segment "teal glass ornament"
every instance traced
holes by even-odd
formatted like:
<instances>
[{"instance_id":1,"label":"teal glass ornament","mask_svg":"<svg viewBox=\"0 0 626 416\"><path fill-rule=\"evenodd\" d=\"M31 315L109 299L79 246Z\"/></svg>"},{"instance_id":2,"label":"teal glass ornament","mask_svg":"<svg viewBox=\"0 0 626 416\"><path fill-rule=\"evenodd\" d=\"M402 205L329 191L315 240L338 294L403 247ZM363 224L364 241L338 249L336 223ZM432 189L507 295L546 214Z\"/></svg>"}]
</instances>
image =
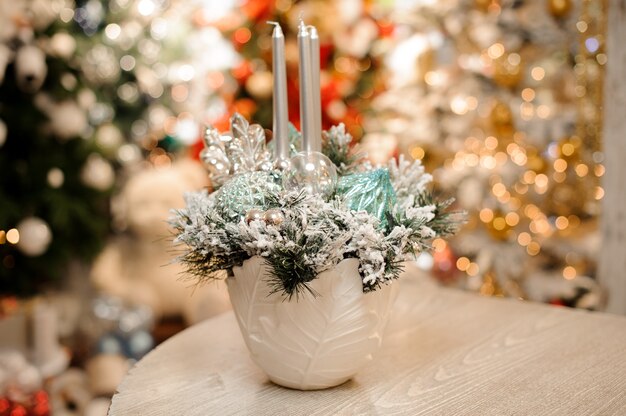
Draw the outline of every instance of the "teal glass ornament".
<instances>
[{"instance_id":1,"label":"teal glass ornament","mask_svg":"<svg viewBox=\"0 0 626 416\"><path fill-rule=\"evenodd\" d=\"M343 176L339 179L336 193L344 198L350 208L355 211L365 211L378 218L382 228L386 228L388 224L387 214L391 213L396 202L396 195L390 180L388 169L378 169L370 171Z\"/></svg>"},{"instance_id":2,"label":"teal glass ornament","mask_svg":"<svg viewBox=\"0 0 626 416\"><path fill-rule=\"evenodd\" d=\"M254 171L252 172L246 172L235 176L227 182L217 191L216 198L216 208L220 211L223 216L231 221L238 221L245 217L247 211L254 208L265 210L267 206L265 195L279 193L282 189L281 183L282 179L280 174L276 172Z\"/></svg>"}]
</instances>

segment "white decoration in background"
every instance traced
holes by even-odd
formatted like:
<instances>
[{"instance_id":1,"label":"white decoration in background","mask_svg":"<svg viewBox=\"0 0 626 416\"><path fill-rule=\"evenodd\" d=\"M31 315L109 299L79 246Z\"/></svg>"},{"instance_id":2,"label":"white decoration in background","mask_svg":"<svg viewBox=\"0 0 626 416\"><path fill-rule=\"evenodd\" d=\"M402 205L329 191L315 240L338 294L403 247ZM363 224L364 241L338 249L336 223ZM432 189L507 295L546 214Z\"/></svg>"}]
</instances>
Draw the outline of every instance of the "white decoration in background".
<instances>
[{"instance_id":1,"label":"white decoration in background","mask_svg":"<svg viewBox=\"0 0 626 416\"><path fill-rule=\"evenodd\" d=\"M200 0L200 4L202 15L207 21L212 22L216 21L228 15L232 10L235 7L236 3L234 0L223 0L219 1L211 0Z\"/></svg>"},{"instance_id":2,"label":"white decoration in background","mask_svg":"<svg viewBox=\"0 0 626 416\"><path fill-rule=\"evenodd\" d=\"M119 128L115 125L111 123L105 123L98 127L95 136L95 140L98 146L103 150L111 153L118 149L124 142L124 137L122 133Z\"/></svg>"},{"instance_id":3,"label":"white decoration in background","mask_svg":"<svg viewBox=\"0 0 626 416\"><path fill-rule=\"evenodd\" d=\"M413 83L424 76L426 74L420 73L419 65L416 65L421 56L427 53L431 50L442 46L443 42L442 36L434 31L427 34L416 34L398 44L398 45L385 59L385 63L392 72L393 76L390 78L391 88L399 88Z\"/></svg>"},{"instance_id":4,"label":"white decoration in background","mask_svg":"<svg viewBox=\"0 0 626 416\"><path fill-rule=\"evenodd\" d=\"M84 109L79 106L74 100L66 100L59 102L55 102L48 94L40 93L35 97L34 102L35 106L49 117L48 127L52 134L63 140L69 140L80 136L85 132L88 127L88 120Z\"/></svg>"},{"instance_id":5,"label":"white decoration in background","mask_svg":"<svg viewBox=\"0 0 626 416\"><path fill-rule=\"evenodd\" d=\"M141 151L136 145L132 144L124 144L118 149L117 154L117 158L119 162L125 165L128 165L139 162L142 158Z\"/></svg>"},{"instance_id":6,"label":"white decoration in background","mask_svg":"<svg viewBox=\"0 0 626 416\"><path fill-rule=\"evenodd\" d=\"M33 0L28 2L19 1L15 3L24 5L24 3L30 3L25 7L28 7L28 13L32 20L32 24L35 29L41 30L46 28L56 20L58 16L58 9L64 2L45 0Z\"/></svg>"},{"instance_id":7,"label":"white decoration in background","mask_svg":"<svg viewBox=\"0 0 626 416\"><path fill-rule=\"evenodd\" d=\"M434 259L431 253L425 252L421 252L417 257L415 261L415 265L420 269L426 271L431 271L433 266L434 266Z\"/></svg>"},{"instance_id":8,"label":"white decoration in background","mask_svg":"<svg viewBox=\"0 0 626 416\"><path fill-rule=\"evenodd\" d=\"M315 297L308 293L302 294L297 300L285 301L281 295L276 293L270 295L271 289L266 280L271 271L262 257L254 256L244 262L242 266L233 268L234 276L226 279L232 304L244 339L255 363L261 367L274 383L287 387L304 390L322 389L339 385L351 378L368 363L381 344L383 331L386 325L396 293L396 285L386 285L371 293L363 293L362 281L358 271L359 260L353 258L344 260L331 270L320 274L308 286L319 295Z\"/></svg>"},{"instance_id":9,"label":"white decoration in background","mask_svg":"<svg viewBox=\"0 0 626 416\"><path fill-rule=\"evenodd\" d=\"M572 280L564 279L561 272L539 271L535 271L527 276L522 283L525 292L530 300L538 302L548 302L554 299L564 298L565 299L572 299L576 298L578 290L584 290L588 292L577 299L575 306L579 308L599 309L602 305L604 294L600 286L595 279L582 275L575 276Z\"/></svg>"},{"instance_id":10,"label":"white decoration in background","mask_svg":"<svg viewBox=\"0 0 626 416\"><path fill-rule=\"evenodd\" d=\"M121 71L118 60L114 49L103 44L95 44L85 55L85 57L81 60L80 65L84 75L91 82L97 85L102 84L110 84L115 82L119 79Z\"/></svg>"},{"instance_id":11,"label":"white decoration in background","mask_svg":"<svg viewBox=\"0 0 626 416\"><path fill-rule=\"evenodd\" d=\"M33 393L42 386L42 377L37 368L27 361L22 352L12 349L5 349L0 352L0 394L14 399L22 393L28 394Z\"/></svg>"},{"instance_id":12,"label":"white decoration in background","mask_svg":"<svg viewBox=\"0 0 626 416\"><path fill-rule=\"evenodd\" d=\"M149 16L153 14L156 10L157 8L155 2L152 0L140 0L137 5L137 11L143 16Z\"/></svg>"},{"instance_id":13,"label":"white decoration in background","mask_svg":"<svg viewBox=\"0 0 626 416\"><path fill-rule=\"evenodd\" d=\"M190 118L183 118L178 120L176 124L175 131L175 136L183 143L188 146L193 144L197 141L200 136L200 127L197 122Z\"/></svg>"},{"instance_id":14,"label":"white decoration in background","mask_svg":"<svg viewBox=\"0 0 626 416\"><path fill-rule=\"evenodd\" d=\"M103 191L108 190L113 185L115 178L115 174L113 169L109 162L108 162L101 156L99 154L93 153L88 158L81 172L81 181L86 185L98 190Z\"/></svg>"},{"instance_id":15,"label":"white decoration in background","mask_svg":"<svg viewBox=\"0 0 626 416\"><path fill-rule=\"evenodd\" d=\"M225 285L209 285L194 288L176 279L182 269L173 263L163 268L163 259L170 256L171 243L162 237L171 232L166 221L171 209L179 210L184 207L183 193L207 186L206 171L196 162L189 160L175 162L172 166L155 169L145 169L134 172L129 176L120 194L113 198L114 227L128 232L110 240L95 260L90 275L91 281L101 293L112 295L134 305L146 305L157 319L162 316L183 315L188 325L229 309ZM115 301L104 298L93 309L96 316L102 319L119 321L118 326L125 333L133 332L133 354L146 342L146 334L140 335L138 329L147 330L139 324L147 321L147 311L139 309L118 318L116 310L120 308ZM119 341L114 341L119 349ZM112 390L118 384L113 383Z\"/></svg>"},{"instance_id":16,"label":"white decoration in background","mask_svg":"<svg viewBox=\"0 0 626 416\"><path fill-rule=\"evenodd\" d=\"M58 323L58 317L56 309L47 301L40 301L33 307L32 326L33 347L32 356L34 363L44 378L50 377L59 374L66 369L69 363L69 355L63 347L59 344Z\"/></svg>"},{"instance_id":17,"label":"white decoration in background","mask_svg":"<svg viewBox=\"0 0 626 416\"><path fill-rule=\"evenodd\" d=\"M458 186L457 199L462 208L468 210L479 209L480 205L484 199L485 195L485 190L481 178L470 176L460 182Z\"/></svg>"},{"instance_id":18,"label":"white decoration in background","mask_svg":"<svg viewBox=\"0 0 626 416\"><path fill-rule=\"evenodd\" d=\"M51 414L68 416L73 415L79 415L86 416L85 409L92 399L89 382L85 373L77 368L71 368L64 372L47 383L46 390L49 395L49 402L51 410ZM105 416L105 412L97 416Z\"/></svg>"},{"instance_id":19,"label":"white decoration in background","mask_svg":"<svg viewBox=\"0 0 626 416\"><path fill-rule=\"evenodd\" d=\"M34 257L43 254L47 249L52 240L52 233L47 223L43 220L37 217L28 217L19 222L16 227L19 232L20 237L16 247L25 255Z\"/></svg>"},{"instance_id":20,"label":"white decoration in background","mask_svg":"<svg viewBox=\"0 0 626 416\"><path fill-rule=\"evenodd\" d=\"M37 388L37 386L41 386L42 382L42 377L40 373L35 366L29 366L22 370L17 376L17 385L20 390L29 391L35 391Z\"/></svg>"},{"instance_id":21,"label":"white decoration in background","mask_svg":"<svg viewBox=\"0 0 626 416\"><path fill-rule=\"evenodd\" d=\"M241 57L235 50L231 42L223 37L221 32L217 29L213 27L208 27L192 32L189 37L189 46L190 55L194 57L193 64L200 79L209 72L226 70L237 66L241 61ZM208 49L212 53L206 53Z\"/></svg>"},{"instance_id":22,"label":"white decoration in background","mask_svg":"<svg viewBox=\"0 0 626 416\"><path fill-rule=\"evenodd\" d=\"M362 16L364 12L364 6L362 0L344 0L337 2L336 6L338 11L338 17L343 25L351 25L359 21Z\"/></svg>"},{"instance_id":23,"label":"white decoration in background","mask_svg":"<svg viewBox=\"0 0 626 416\"><path fill-rule=\"evenodd\" d=\"M376 133L368 133L361 139L361 147L368 155L370 161L375 165L383 164L392 158L397 149L397 141L394 135L387 133L374 132Z\"/></svg>"},{"instance_id":24,"label":"white decoration in background","mask_svg":"<svg viewBox=\"0 0 626 416\"><path fill-rule=\"evenodd\" d=\"M368 19L362 19L355 24L351 30L338 30L333 32L333 42L337 49L348 55L358 58L364 58L370 49L372 44L376 39L378 35L378 28L374 22Z\"/></svg>"},{"instance_id":25,"label":"white decoration in background","mask_svg":"<svg viewBox=\"0 0 626 416\"><path fill-rule=\"evenodd\" d=\"M16 80L18 87L23 91L31 93L38 91L43 84L47 74L46 55L41 49L33 45L26 45L18 50L15 58Z\"/></svg>"},{"instance_id":26,"label":"white decoration in background","mask_svg":"<svg viewBox=\"0 0 626 416\"><path fill-rule=\"evenodd\" d=\"M58 32L51 37L48 44L48 52L53 55L65 59L70 59L75 52L76 48L76 41L73 36L65 32Z\"/></svg>"}]
</instances>

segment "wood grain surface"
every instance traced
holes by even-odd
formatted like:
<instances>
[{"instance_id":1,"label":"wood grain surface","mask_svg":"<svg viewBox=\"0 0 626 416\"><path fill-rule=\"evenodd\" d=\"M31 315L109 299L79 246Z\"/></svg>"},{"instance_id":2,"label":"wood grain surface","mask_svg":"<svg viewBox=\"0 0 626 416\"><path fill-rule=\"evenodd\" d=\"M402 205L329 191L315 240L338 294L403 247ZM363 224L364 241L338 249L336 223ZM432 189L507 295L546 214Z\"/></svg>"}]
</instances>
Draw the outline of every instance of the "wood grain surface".
<instances>
[{"instance_id":1,"label":"wood grain surface","mask_svg":"<svg viewBox=\"0 0 626 416\"><path fill-rule=\"evenodd\" d=\"M329 390L302 392L273 385L249 358L232 311L189 328L161 345L137 364L121 384L110 409L110 415L387 415L626 415L626 318L528 303L509 299L494 299L437 287L412 279L400 280L400 293L380 351L372 364L347 383Z\"/></svg>"}]
</instances>

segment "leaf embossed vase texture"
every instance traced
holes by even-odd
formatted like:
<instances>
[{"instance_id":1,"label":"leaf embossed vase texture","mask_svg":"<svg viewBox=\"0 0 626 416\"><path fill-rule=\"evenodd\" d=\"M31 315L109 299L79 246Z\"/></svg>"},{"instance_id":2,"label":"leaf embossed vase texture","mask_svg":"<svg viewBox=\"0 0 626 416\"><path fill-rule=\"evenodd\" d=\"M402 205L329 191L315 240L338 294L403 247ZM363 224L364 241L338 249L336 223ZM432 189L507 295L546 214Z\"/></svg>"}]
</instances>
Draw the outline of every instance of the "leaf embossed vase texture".
<instances>
[{"instance_id":1,"label":"leaf embossed vase texture","mask_svg":"<svg viewBox=\"0 0 626 416\"><path fill-rule=\"evenodd\" d=\"M384 286L374 292L364 293L358 270L358 260L353 258L342 260L334 269L322 273L309 283L317 297L307 292L288 300L276 293L272 294L267 281L270 271L263 258L256 256L245 261L242 266L233 268L233 275L227 281L232 304L242 334L254 362L261 367L273 382L286 387L303 390L323 389L339 385L351 378L370 361L382 343L382 335L387 322L396 293L395 284Z\"/></svg>"}]
</instances>

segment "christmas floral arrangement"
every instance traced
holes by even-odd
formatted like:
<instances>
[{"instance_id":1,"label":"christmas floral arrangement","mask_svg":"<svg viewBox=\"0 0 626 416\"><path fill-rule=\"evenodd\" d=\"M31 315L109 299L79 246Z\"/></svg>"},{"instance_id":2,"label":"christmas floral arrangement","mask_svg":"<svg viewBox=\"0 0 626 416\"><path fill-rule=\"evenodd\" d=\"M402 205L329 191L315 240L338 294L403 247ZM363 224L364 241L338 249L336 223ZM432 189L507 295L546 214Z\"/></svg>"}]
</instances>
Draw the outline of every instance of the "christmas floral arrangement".
<instances>
[{"instance_id":1,"label":"christmas floral arrangement","mask_svg":"<svg viewBox=\"0 0 626 416\"><path fill-rule=\"evenodd\" d=\"M352 139L343 124L321 132L319 73L319 41L315 27L307 26L301 20L298 35L300 65L300 102L302 133L288 125L284 41L280 25L273 21L274 107L273 138L267 147L265 132L259 125L250 125L239 113L232 116L230 134L222 134L215 128L207 129L201 158L208 168L215 191L188 194L186 208L175 212L171 220L176 236L175 241L184 247L179 259L195 279L200 282L227 277L226 281L237 322L254 361L278 385L305 390L331 387L345 382L369 362L380 345L395 291L389 283L399 276L404 262L426 247L432 238L453 232L458 222L454 214L447 211L450 201L437 202L426 188L431 179L418 161L410 162L401 157L386 167L374 167L351 146Z\"/></svg>"},{"instance_id":2,"label":"christmas floral arrangement","mask_svg":"<svg viewBox=\"0 0 626 416\"><path fill-rule=\"evenodd\" d=\"M210 169L216 191L187 194L187 208L176 212L170 223L176 231L176 242L184 244L185 248L180 258L190 274L202 281L223 277L222 270L228 271L254 256L263 256L271 270L270 281L275 291L290 297L308 289L308 284L319 274L332 268L345 258L357 258L364 291L372 291L399 276L403 263L428 246L431 239L453 233L458 223L456 216L446 210L450 201L435 201L427 187L432 178L418 161L409 162L401 156L398 160L391 160L386 168L375 168L350 147L352 139L341 124L324 133L325 141L315 160L302 168L294 163L286 170L275 170L270 151L266 149L264 131L236 114L232 119L231 135L221 135L214 129L207 130L203 158ZM292 155L302 137L292 127L290 138ZM310 173L311 166L325 171Z\"/></svg>"}]
</instances>

